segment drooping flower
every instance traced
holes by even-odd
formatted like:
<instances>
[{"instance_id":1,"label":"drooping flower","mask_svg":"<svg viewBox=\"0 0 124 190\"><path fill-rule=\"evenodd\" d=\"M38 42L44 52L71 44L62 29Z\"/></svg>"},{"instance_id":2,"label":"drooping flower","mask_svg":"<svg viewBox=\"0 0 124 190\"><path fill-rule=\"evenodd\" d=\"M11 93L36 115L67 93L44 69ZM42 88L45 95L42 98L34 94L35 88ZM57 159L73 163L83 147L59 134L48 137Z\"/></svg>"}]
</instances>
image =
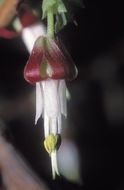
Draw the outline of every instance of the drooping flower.
<instances>
[{"instance_id":1,"label":"drooping flower","mask_svg":"<svg viewBox=\"0 0 124 190\"><path fill-rule=\"evenodd\" d=\"M28 82L32 84L36 84L36 108L35 125L42 114L44 121L44 131L45 139L44 144L46 149L51 157L52 169L53 177L54 179L56 174L59 174L57 164L57 150L60 144L60 137L62 125L62 115L66 117L67 116L66 93L66 85L65 80L73 80L77 75L77 70L70 56L66 50L58 41L48 37L40 36L36 41L28 61L25 67L24 72L24 77Z\"/></svg>"}]
</instances>

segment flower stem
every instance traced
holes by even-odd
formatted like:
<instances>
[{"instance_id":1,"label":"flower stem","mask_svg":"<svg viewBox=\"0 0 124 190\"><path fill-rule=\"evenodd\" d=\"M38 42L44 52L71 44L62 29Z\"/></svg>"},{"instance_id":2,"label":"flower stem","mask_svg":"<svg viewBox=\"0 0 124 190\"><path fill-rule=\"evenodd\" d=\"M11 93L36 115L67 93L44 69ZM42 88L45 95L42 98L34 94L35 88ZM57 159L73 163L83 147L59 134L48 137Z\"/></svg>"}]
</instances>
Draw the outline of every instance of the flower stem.
<instances>
[{"instance_id":1,"label":"flower stem","mask_svg":"<svg viewBox=\"0 0 124 190\"><path fill-rule=\"evenodd\" d=\"M47 14L47 33L48 37L53 38L54 38L54 18L53 11L49 10Z\"/></svg>"}]
</instances>

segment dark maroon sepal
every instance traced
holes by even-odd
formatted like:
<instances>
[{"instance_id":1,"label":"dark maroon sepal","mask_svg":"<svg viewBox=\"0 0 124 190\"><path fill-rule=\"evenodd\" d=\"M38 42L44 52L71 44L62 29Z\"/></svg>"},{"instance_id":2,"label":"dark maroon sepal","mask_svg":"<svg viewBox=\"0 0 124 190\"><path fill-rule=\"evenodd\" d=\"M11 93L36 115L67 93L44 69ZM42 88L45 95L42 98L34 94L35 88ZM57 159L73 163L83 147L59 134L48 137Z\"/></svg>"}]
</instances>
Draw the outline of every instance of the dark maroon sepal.
<instances>
[{"instance_id":1,"label":"dark maroon sepal","mask_svg":"<svg viewBox=\"0 0 124 190\"><path fill-rule=\"evenodd\" d=\"M51 66L53 70L53 73L51 77L53 79L61 79L72 80L76 78L77 74L77 69L70 55L66 49L60 41L56 41L48 38L47 41L47 48L45 52L46 58Z\"/></svg>"},{"instance_id":2,"label":"dark maroon sepal","mask_svg":"<svg viewBox=\"0 0 124 190\"><path fill-rule=\"evenodd\" d=\"M77 75L77 71L76 67L73 62L70 56L65 49L63 50L62 46L59 46L57 42L55 40L45 37L42 36L38 38L35 43L32 51L28 61L25 67L24 72L24 77L28 82L33 84L34 83L44 80L49 79L47 78L56 79L62 79L73 80Z\"/></svg>"},{"instance_id":3,"label":"dark maroon sepal","mask_svg":"<svg viewBox=\"0 0 124 190\"><path fill-rule=\"evenodd\" d=\"M32 51L28 61L24 69L24 77L27 82L32 83L32 84L42 80L44 79L42 78L40 72L40 68L42 63L43 57L43 48L42 44L43 38L41 37L39 37L36 41L35 43Z\"/></svg>"}]
</instances>

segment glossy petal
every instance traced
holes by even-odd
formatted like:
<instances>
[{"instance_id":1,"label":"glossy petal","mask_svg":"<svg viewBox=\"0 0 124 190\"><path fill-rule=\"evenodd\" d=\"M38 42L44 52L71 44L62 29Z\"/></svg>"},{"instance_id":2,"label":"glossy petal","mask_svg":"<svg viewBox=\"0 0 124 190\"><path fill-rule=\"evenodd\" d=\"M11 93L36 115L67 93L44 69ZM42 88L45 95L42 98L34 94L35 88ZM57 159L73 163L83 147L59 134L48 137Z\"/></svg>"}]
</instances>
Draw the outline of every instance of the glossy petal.
<instances>
[{"instance_id":1,"label":"glossy petal","mask_svg":"<svg viewBox=\"0 0 124 190\"><path fill-rule=\"evenodd\" d=\"M32 52L26 65L24 71L24 77L26 81L33 84L34 83L41 81L43 78L41 77L40 70L42 68L40 68L43 61L43 47L42 49L43 45L42 46L44 39L44 38L41 37L37 39L34 45Z\"/></svg>"}]
</instances>

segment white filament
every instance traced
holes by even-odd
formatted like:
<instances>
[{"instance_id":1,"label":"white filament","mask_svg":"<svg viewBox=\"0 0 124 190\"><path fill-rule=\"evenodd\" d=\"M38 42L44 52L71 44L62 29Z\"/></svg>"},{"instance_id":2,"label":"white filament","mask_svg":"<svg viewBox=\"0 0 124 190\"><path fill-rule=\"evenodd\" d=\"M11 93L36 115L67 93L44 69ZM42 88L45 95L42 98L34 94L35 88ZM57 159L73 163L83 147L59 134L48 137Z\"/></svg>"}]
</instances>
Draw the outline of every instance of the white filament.
<instances>
[{"instance_id":1,"label":"white filament","mask_svg":"<svg viewBox=\"0 0 124 190\"><path fill-rule=\"evenodd\" d=\"M52 174L54 180L57 173L58 176L59 174L57 161L57 152L55 151L51 153L51 160L52 170Z\"/></svg>"}]
</instances>

